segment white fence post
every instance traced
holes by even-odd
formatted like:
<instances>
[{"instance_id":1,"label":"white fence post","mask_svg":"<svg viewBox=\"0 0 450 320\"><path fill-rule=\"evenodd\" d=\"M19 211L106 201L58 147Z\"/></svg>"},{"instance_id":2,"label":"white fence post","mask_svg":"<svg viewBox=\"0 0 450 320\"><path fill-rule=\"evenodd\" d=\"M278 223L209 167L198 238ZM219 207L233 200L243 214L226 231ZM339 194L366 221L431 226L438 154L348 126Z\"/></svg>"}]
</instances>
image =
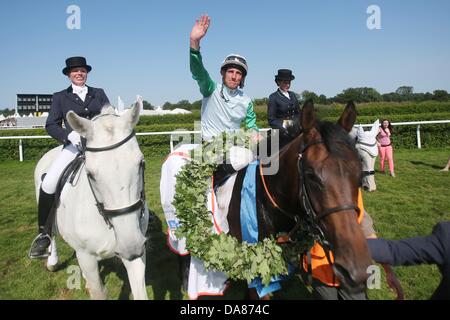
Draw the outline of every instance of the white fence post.
<instances>
[{"instance_id":1,"label":"white fence post","mask_svg":"<svg viewBox=\"0 0 450 320\"><path fill-rule=\"evenodd\" d=\"M417 127L417 143L418 149L421 149L421 141L420 128L420 124L418 124Z\"/></svg>"},{"instance_id":2,"label":"white fence post","mask_svg":"<svg viewBox=\"0 0 450 320\"><path fill-rule=\"evenodd\" d=\"M172 154L173 150L173 136L174 135L170 134L170 151Z\"/></svg>"},{"instance_id":3,"label":"white fence post","mask_svg":"<svg viewBox=\"0 0 450 320\"><path fill-rule=\"evenodd\" d=\"M20 162L23 162L23 150L22 139L19 139L19 158Z\"/></svg>"}]
</instances>

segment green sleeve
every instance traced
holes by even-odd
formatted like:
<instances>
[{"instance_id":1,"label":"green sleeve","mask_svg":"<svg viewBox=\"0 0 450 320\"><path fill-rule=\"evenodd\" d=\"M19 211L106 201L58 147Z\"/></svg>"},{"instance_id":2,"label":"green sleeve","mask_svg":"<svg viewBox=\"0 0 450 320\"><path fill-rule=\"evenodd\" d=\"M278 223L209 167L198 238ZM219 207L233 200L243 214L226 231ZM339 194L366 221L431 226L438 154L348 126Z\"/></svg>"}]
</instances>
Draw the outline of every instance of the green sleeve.
<instances>
[{"instance_id":1,"label":"green sleeve","mask_svg":"<svg viewBox=\"0 0 450 320\"><path fill-rule=\"evenodd\" d=\"M216 88L216 84L210 77L203 65L202 59L200 51L190 48L190 70L192 74L193 79L196 80L199 86L201 94L205 97L210 96Z\"/></svg>"},{"instance_id":2,"label":"green sleeve","mask_svg":"<svg viewBox=\"0 0 450 320\"><path fill-rule=\"evenodd\" d=\"M256 124L256 115L253 109L253 104L251 101L248 106L245 121L246 128L250 129L254 129L258 131L259 131L259 129Z\"/></svg>"}]
</instances>

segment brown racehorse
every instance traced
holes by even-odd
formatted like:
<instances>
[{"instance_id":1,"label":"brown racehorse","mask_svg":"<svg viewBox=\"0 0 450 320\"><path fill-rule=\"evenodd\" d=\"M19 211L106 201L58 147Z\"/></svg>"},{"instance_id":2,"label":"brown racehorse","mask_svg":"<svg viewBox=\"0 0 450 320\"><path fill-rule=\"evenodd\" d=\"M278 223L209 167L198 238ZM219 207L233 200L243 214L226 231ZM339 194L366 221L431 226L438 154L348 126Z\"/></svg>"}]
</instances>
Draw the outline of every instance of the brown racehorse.
<instances>
[{"instance_id":1,"label":"brown racehorse","mask_svg":"<svg viewBox=\"0 0 450 320\"><path fill-rule=\"evenodd\" d=\"M317 121L313 103L309 101L304 104L299 121L301 126L296 137L276 154L271 156L271 161L278 161L279 167L277 174L269 175L257 171L256 184L259 240L284 231L294 238L298 224L303 224L322 245L327 253L332 250L334 258L333 269L343 288L352 293L362 292L366 288L367 268L372 262L362 230L357 221L358 209L357 205L358 189L361 184L362 173L361 166L355 146L348 134L352 128L356 118L356 111L353 103L348 103L338 122L334 123ZM242 241L239 213L240 189L238 181L244 177L241 173L236 180L228 216L230 234Z\"/></svg>"}]
</instances>

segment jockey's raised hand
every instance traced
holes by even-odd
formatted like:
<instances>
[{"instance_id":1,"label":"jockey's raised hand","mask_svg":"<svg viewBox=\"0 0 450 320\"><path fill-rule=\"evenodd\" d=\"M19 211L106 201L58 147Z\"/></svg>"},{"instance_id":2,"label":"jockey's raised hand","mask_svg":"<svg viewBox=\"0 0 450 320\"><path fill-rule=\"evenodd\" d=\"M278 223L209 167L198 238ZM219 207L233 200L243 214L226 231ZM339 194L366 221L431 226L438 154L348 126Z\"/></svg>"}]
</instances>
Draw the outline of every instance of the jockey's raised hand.
<instances>
[{"instance_id":1,"label":"jockey's raised hand","mask_svg":"<svg viewBox=\"0 0 450 320\"><path fill-rule=\"evenodd\" d=\"M190 46L192 49L199 50L200 46L200 41L206 34L210 24L210 17L207 15L202 15L195 23L192 29L190 36Z\"/></svg>"}]
</instances>

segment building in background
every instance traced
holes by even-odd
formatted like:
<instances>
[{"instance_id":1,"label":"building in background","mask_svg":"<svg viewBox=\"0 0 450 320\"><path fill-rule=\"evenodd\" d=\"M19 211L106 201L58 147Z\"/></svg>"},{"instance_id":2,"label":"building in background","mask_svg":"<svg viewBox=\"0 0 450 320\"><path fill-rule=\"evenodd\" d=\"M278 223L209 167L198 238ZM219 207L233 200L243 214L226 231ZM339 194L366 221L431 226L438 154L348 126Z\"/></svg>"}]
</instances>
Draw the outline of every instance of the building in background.
<instances>
[{"instance_id":1,"label":"building in background","mask_svg":"<svg viewBox=\"0 0 450 320\"><path fill-rule=\"evenodd\" d=\"M37 117L41 116L45 112L49 112L52 102L52 94L17 94L17 105L16 109L17 113L21 116L28 116L31 114Z\"/></svg>"}]
</instances>

